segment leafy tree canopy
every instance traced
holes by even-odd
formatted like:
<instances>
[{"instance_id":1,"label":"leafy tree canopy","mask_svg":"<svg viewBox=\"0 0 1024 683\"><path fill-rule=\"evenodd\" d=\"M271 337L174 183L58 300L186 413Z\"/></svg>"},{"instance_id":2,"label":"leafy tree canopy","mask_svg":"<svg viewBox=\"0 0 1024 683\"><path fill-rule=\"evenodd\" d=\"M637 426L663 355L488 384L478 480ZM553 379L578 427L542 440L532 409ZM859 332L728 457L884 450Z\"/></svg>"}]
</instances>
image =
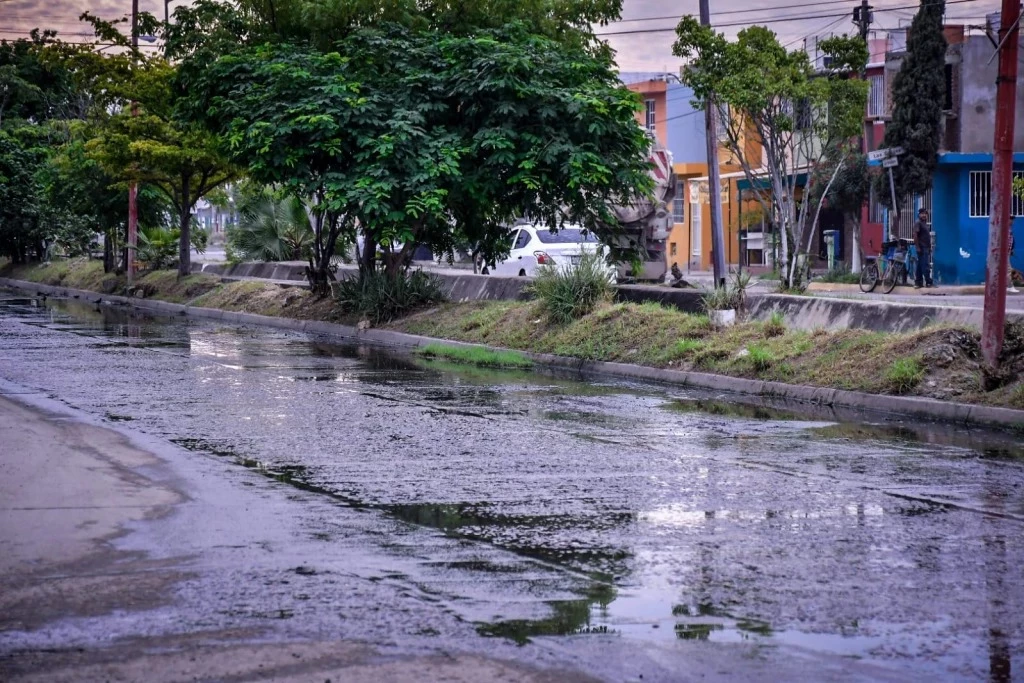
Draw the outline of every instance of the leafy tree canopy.
<instances>
[{"instance_id":1,"label":"leafy tree canopy","mask_svg":"<svg viewBox=\"0 0 1024 683\"><path fill-rule=\"evenodd\" d=\"M821 176L813 172L861 130L867 91L866 83L849 77L862 69L868 58L866 46L859 38L838 37L822 42L821 48L831 59L829 69L817 72L803 50L788 51L773 32L760 25L741 30L733 42L689 16L679 22L674 53L689 61L681 79L694 90L694 104L701 107L713 99L724 119L725 145L740 164L752 187L765 187L767 191L758 194L764 210L779 229L782 265L787 268L782 278L787 285L794 285L796 257L809 244L815 220L808 221L810 202L797 203L801 175L810 170L810 181L803 191L812 195ZM835 176L827 176L822 193Z\"/></svg>"},{"instance_id":2,"label":"leafy tree canopy","mask_svg":"<svg viewBox=\"0 0 1024 683\"><path fill-rule=\"evenodd\" d=\"M567 219L580 222L598 233L611 231L615 222L607 203L625 200L650 186L646 157L648 140L635 121L636 97L617 82L610 57L531 33L522 25L514 25L465 37L399 25L356 31L338 43L331 53L287 44L252 46L222 57L200 72L190 86L192 111L225 139L232 156L259 182L286 186L300 196L314 198L318 213L327 219L327 235L321 246L332 253L336 238L358 223L367 238L362 266L372 271L376 245L426 243L443 252L459 238L486 243L484 254L494 256L506 249L507 224L516 216L529 215L559 225ZM384 265L390 273L399 268L407 253L399 253Z\"/></svg>"}]
</instances>

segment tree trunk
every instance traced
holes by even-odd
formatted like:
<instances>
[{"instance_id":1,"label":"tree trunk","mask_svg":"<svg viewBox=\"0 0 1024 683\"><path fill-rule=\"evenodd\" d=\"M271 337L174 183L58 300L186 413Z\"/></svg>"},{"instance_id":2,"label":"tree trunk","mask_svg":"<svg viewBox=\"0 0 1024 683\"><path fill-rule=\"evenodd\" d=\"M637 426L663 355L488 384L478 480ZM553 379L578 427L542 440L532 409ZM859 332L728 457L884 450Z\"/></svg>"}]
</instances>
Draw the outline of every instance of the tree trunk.
<instances>
[{"instance_id":1,"label":"tree trunk","mask_svg":"<svg viewBox=\"0 0 1024 683\"><path fill-rule=\"evenodd\" d=\"M114 269L114 252L110 228L104 232L104 253L103 260L105 273L111 273Z\"/></svg>"},{"instance_id":2,"label":"tree trunk","mask_svg":"<svg viewBox=\"0 0 1024 683\"><path fill-rule=\"evenodd\" d=\"M192 202L189 192L189 179L183 177L181 209L179 220L180 237L179 246L179 256L178 273L180 277L189 276L191 268L191 214Z\"/></svg>"}]
</instances>

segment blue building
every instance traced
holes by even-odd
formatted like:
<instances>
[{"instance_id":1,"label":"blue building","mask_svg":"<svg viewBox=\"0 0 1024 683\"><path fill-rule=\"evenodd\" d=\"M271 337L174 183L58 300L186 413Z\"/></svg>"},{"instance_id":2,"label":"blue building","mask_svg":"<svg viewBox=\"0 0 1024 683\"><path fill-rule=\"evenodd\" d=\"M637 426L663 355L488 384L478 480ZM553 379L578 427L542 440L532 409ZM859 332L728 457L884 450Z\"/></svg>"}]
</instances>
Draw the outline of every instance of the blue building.
<instances>
[{"instance_id":1,"label":"blue building","mask_svg":"<svg viewBox=\"0 0 1024 683\"><path fill-rule=\"evenodd\" d=\"M932 219L935 242L933 258L934 277L938 284L978 284L984 282L987 258L991 200L991 175L993 154L989 153L951 153L940 154L938 170L935 175L932 196ZM1011 201L1012 229L1017 247L1011 258L1011 267L1024 272L1024 200L1015 196ZM1014 177L1024 177L1024 153L1014 153Z\"/></svg>"}]
</instances>

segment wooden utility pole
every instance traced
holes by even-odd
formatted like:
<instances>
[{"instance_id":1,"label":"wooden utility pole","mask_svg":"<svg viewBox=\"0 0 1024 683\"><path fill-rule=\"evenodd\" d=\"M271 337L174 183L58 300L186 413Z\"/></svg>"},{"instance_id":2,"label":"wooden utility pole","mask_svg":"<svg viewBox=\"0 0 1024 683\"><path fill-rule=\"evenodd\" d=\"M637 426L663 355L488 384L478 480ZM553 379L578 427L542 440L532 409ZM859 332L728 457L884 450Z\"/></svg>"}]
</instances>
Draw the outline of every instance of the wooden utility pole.
<instances>
[{"instance_id":1,"label":"wooden utility pole","mask_svg":"<svg viewBox=\"0 0 1024 683\"><path fill-rule=\"evenodd\" d=\"M718 136L717 109L713 95L708 97L705 106L705 119L709 189L714 281L716 288L725 286L727 272L725 258L725 243L723 230L718 146ZM700 20L702 25L710 26L709 0L700 0Z\"/></svg>"},{"instance_id":2,"label":"wooden utility pole","mask_svg":"<svg viewBox=\"0 0 1024 683\"><path fill-rule=\"evenodd\" d=\"M128 285L133 283L135 275L135 264L136 256L138 219L137 196L137 182L131 182L129 189L129 200L127 262L126 267ZM139 35L138 23L139 5L138 0L132 0L131 42L133 53L133 59L137 56ZM131 105L133 116L137 114L136 105L133 101Z\"/></svg>"},{"instance_id":3,"label":"wooden utility pole","mask_svg":"<svg viewBox=\"0 0 1024 683\"><path fill-rule=\"evenodd\" d=\"M981 347L986 370L992 373L998 370L1004 339L1006 297L1009 265L1009 237L1011 225L1010 211L1011 207L1014 130L1020 10L1019 0L1002 0L998 50L998 71L993 164L991 178L991 207Z\"/></svg>"}]
</instances>

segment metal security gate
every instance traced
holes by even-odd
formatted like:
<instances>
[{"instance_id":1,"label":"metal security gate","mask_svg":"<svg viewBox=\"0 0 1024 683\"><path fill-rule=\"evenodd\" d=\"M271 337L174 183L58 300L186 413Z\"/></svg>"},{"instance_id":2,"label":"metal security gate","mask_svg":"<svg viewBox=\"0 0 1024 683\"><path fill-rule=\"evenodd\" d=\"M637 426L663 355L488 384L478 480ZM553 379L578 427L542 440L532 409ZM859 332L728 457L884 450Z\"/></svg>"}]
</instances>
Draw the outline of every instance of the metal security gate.
<instances>
[{"instance_id":1,"label":"metal security gate","mask_svg":"<svg viewBox=\"0 0 1024 683\"><path fill-rule=\"evenodd\" d=\"M900 219L895 231L895 236L902 239L914 240L914 227L919 209L923 208L928 211L930 221L932 214L932 190L928 190L924 195L914 195L905 197L901 204ZM886 224L890 223L886 215Z\"/></svg>"}]
</instances>

